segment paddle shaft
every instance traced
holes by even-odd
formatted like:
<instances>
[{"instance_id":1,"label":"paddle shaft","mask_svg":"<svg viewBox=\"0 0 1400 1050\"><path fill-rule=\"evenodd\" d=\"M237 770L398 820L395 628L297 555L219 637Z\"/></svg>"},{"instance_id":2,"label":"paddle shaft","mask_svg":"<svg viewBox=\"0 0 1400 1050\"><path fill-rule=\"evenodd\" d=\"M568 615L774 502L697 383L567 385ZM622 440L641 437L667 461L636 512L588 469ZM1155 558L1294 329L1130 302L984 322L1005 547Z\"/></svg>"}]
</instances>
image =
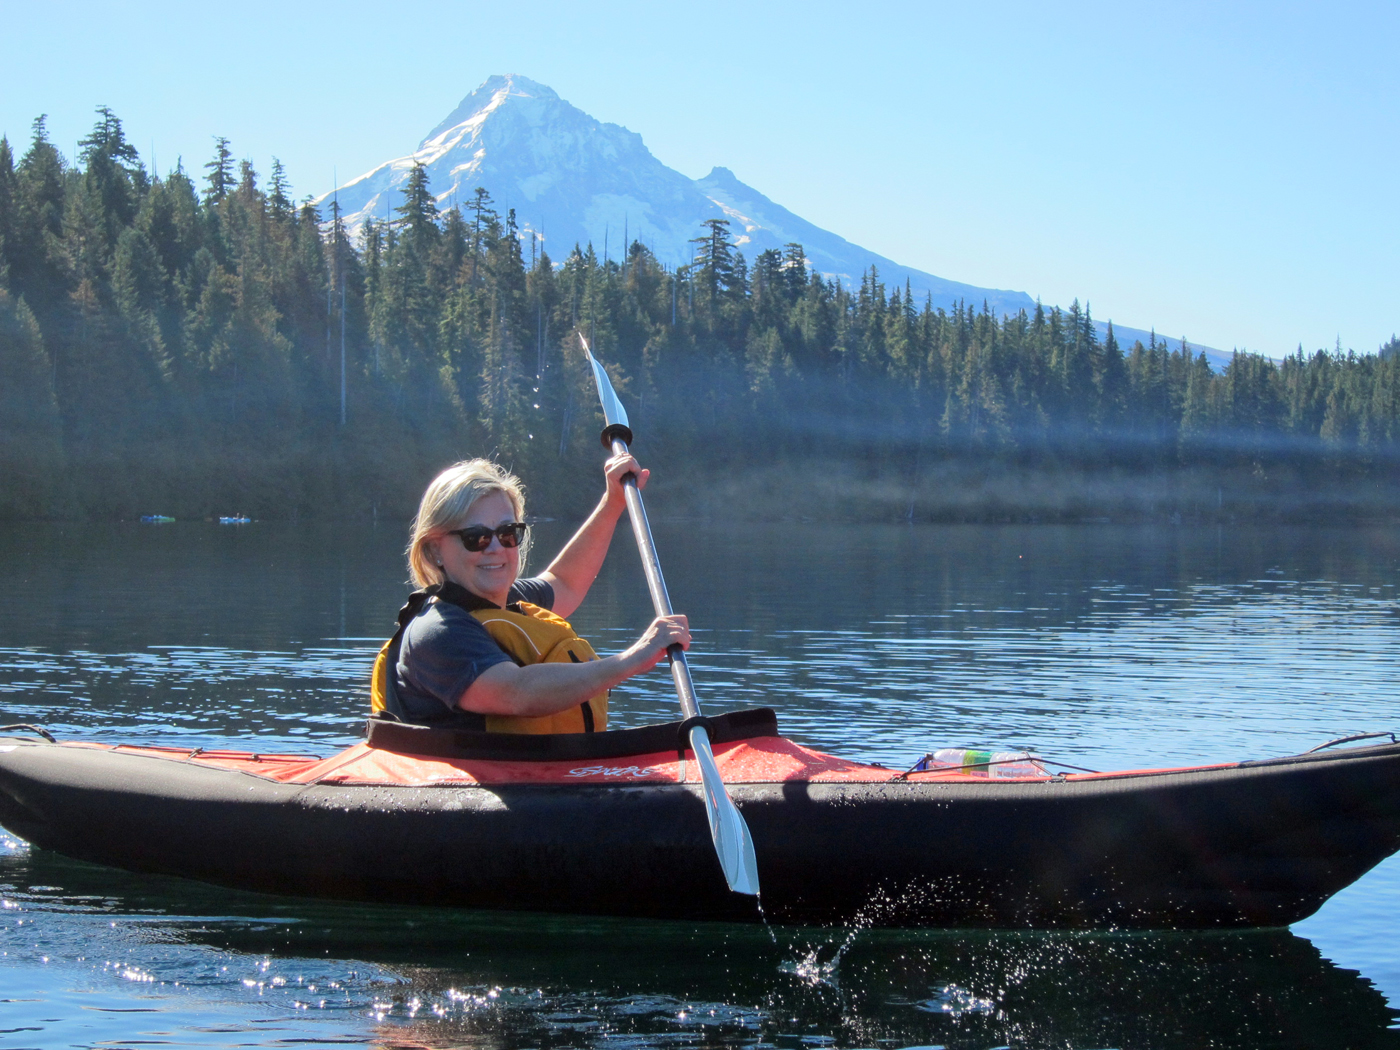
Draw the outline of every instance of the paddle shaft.
<instances>
[{"instance_id":1,"label":"paddle shaft","mask_svg":"<svg viewBox=\"0 0 1400 1050\"><path fill-rule=\"evenodd\" d=\"M678 643L666 648L675 687L688 727L688 740L700 772L702 797L717 857L728 886L733 891L757 896L759 889L756 854L748 827L734 804L715 761L705 720L701 717L684 651ZM631 472L621 479L634 535L657 617L673 614L636 478ZM607 425L602 434L603 444L616 455L626 454L633 436L622 406L603 367L592 356L582 332L578 335L592 370ZM684 784L686 763L682 760L679 780Z\"/></svg>"},{"instance_id":2,"label":"paddle shaft","mask_svg":"<svg viewBox=\"0 0 1400 1050\"><path fill-rule=\"evenodd\" d=\"M637 486L635 475L628 474L622 480L630 519L656 616L670 616L673 612L640 491ZM682 712L686 718L698 717L700 713L684 650L679 644L673 644L666 649ZM628 446L621 438L614 437L610 445L615 456L628 453Z\"/></svg>"}]
</instances>

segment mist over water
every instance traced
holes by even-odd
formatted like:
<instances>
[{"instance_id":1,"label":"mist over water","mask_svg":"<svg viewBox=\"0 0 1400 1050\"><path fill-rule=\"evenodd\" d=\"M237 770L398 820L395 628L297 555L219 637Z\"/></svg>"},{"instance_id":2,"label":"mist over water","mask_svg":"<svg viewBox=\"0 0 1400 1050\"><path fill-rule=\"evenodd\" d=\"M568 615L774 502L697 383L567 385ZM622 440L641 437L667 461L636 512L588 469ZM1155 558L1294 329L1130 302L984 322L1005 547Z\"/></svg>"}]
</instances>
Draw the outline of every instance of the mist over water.
<instances>
[{"instance_id":1,"label":"mist over water","mask_svg":"<svg viewBox=\"0 0 1400 1050\"><path fill-rule=\"evenodd\" d=\"M346 905L244 894L71 862L0 834L0 1047L125 1044L228 1045L612 1046L1400 1046L1393 1005L1400 1003L1400 864L1389 860L1294 929L1222 934L908 931L875 928L761 928ZM705 710L772 705L786 734L826 750L902 768L939 745L1023 748L1089 768L1187 764L1294 753L1348 732L1399 729L1400 529L795 525L653 523L674 603L698 628L691 662ZM62 737L328 754L358 738L370 662L406 592L399 527L177 524L166 526L4 526L0 537L0 722L39 722ZM575 624L603 652L623 648L649 619L649 604L626 530ZM659 673L614 692L616 726L676 717L668 677ZM568 530L561 522L540 525L534 568L544 566Z\"/></svg>"}]
</instances>

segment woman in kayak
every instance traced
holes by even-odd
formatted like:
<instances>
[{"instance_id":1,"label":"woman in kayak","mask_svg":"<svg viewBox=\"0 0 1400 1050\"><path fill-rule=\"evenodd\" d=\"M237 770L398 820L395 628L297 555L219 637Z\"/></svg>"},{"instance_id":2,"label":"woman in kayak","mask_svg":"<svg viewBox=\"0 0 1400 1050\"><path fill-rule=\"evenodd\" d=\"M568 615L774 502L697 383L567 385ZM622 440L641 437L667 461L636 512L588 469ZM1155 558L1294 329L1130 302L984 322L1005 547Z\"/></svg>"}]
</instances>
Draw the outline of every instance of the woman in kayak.
<instances>
[{"instance_id":1,"label":"woman in kayak","mask_svg":"<svg viewBox=\"0 0 1400 1050\"><path fill-rule=\"evenodd\" d=\"M400 614L400 632L387 644L376 667L375 706L407 722L511 732L562 732L602 730L605 726L607 689L656 666L671 644L690 645L687 618L681 614L657 618L630 648L600 660L563 619L581 604L602 565L625 502L621 479L631 472L643 488L650 476L630 454L611 457L605 465L605 491L596 508L541 575L518 579L528 540L521 482L484 458L458 463L439 474L423 494L407 554L413 579L420 588Z\"/></svg>"}]
</instances>

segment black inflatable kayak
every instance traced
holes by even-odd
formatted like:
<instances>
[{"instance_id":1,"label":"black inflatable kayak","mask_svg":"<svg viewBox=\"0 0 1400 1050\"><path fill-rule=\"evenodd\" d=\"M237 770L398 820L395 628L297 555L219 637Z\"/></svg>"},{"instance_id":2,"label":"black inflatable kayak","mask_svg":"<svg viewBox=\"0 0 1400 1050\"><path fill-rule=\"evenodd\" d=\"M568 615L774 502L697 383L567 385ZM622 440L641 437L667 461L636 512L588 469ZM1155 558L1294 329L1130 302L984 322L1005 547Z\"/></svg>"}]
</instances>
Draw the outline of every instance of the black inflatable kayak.
<instances>
[{"instance_id":1,"label":"black inflatable kayak","mask_svg":"<svg viewBox=\"0 0 1400 1050\"><path fill-rule=\"evenodd\" d=\"M329 758L44 741L25 735L0 737L0 823L35 846L91 861L265 892L417 904L702 919L754 920L754 900L728 893L711 845L693 756L677 753L679 723L595 734L539 737L444 731L375 723L367 741ZM994 779L953 768L905 774L812 751L780 736L771 710L717 716L713 736L718 765L754 836L766 915L776 921L806 923L865 921L880 925L1202 927L1285 925L1301 919L1400 847L1400 745L1392 743L1198 768Z\"/></svg>"}]
</instances>

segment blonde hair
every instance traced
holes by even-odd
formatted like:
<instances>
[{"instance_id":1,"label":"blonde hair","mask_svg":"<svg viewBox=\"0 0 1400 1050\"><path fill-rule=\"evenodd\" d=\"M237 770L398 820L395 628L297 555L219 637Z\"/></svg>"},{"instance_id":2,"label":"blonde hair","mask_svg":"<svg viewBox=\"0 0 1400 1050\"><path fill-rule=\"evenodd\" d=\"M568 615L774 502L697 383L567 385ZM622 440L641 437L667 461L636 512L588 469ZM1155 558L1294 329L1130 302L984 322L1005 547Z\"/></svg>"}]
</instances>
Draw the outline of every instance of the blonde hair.
<instances>
[{"instance_id":1,"label":"blonde hair","mask_svg":"<svg viewBox=\"0 0 1400 1050\"><path fill-rule=\"evenodd\" d=\"M429 543L464 525L472 506L482 497L497 492L504 493L511 502L517 520L524 520L525 500L523 484L519 479L491 461L479 458L456 463L439 473L428 486L421 500L418 512L410 527L411 538L407 553L412 582L420 588L442 583L446 576L428 551ZM529 546L529 533L520 546L520 566L523 571Z\"/></svg>"}]
</instances>

